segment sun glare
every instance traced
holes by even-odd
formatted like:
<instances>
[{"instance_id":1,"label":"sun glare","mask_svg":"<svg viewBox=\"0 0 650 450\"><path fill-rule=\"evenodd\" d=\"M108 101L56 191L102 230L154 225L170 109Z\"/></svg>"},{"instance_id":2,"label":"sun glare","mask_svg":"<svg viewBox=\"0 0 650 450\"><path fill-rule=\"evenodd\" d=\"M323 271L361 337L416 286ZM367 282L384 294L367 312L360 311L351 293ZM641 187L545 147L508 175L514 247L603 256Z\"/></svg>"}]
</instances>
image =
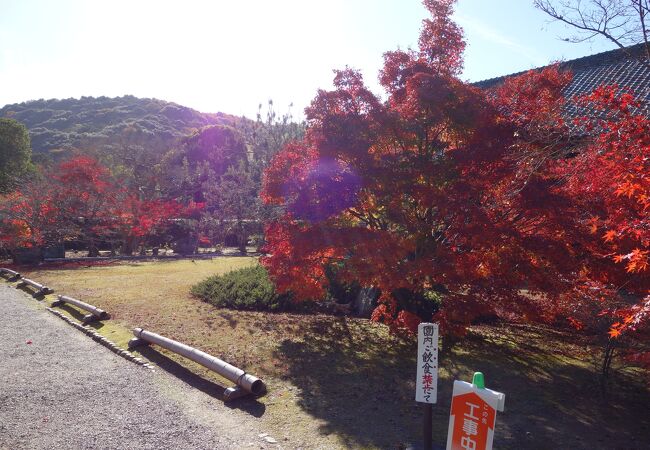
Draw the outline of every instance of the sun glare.
<instances>
[{"instance_id":1,"label":"sun glare","mask_svg":"<svg viewBox=\"0 0 650 450\"><path fill-rule=\"evenodd\" d=\"M191 0L183 2L142 0L138 1L86 2L79 0L62 2L29 1L30 8L16 1L9 4L12 20L0 35L7 38L21 26L30 26L37 36L26 40L11 39L17 44L1 53L0 76L1 84L15 86L11 94L5 93L0 103L18 102L36 98L131 95L161 98L208 112L254 115L258 104L272 98L280 110L293 102L299 115L318 89L331 86L332 70L350 64L362 69L371 86L375 82L383 51L403 39L398 36L400 27L374 12L377 3L366 0L351 2L336 0L325 2L309 2L294 0L272 2L257 0L235 2ZM399 19L412 36L400 45L407 46L416 42L418 24L424 13L419 2L414 2ZM385 6L399 10L396 2L385 1Z\"/></svg>"}]
</instances>

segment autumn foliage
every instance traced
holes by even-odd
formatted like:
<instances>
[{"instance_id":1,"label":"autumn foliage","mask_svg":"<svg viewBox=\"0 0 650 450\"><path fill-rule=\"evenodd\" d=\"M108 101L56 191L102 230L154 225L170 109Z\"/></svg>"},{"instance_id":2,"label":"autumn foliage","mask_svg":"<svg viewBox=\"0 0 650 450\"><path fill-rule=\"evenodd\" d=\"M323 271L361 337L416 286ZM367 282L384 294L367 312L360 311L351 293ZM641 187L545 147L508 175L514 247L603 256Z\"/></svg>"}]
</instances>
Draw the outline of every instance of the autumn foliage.
<instances>
[{"instance_id":1,"label":"autumn foliage","mask_svg":"<svg viewBox=\"0 0 650 450\"><path fill-rule=\"evenodd\" d=\"M609 295L615 298L628 297L627 301L620 301L617 307L606 309L600 313L614 319L608 334L613 338L618 338L625 334L648 334L648 325L650 317L650 179L650 120L633 94L617 86L603 86L578 101L578 107L588 107L593 114L576 122L580 127L591 132L593 136L573 159L558 164L557 171L566 178L564 189L573 194L573 199L583 212L576 219L575 227L581 227L585 241L590 244L590 252L598 258L591 275ZM611 267L611 260L616 264L616 268Z\"/></svg>"},{"instance_id":2,"label":"autumn foliage","mask_svg":"<svg viewBox=\"0 0 650 450\"><path fill-rule=\"evenodd\" d=\"M5 196L0 204L1 212L2 245L10 249L38 247L62 243L67 240L81 241L89 248L91 256L96 252L98 243L133 241L145 242L150 236L162 234L173 220L196 215L203 205L194 203L184 205L173 199L141 199L138 194L120 186L107 168L91 157L80 156L61 162L52 172L23 185L20 189Z\"/></svg>"},{"instance_id":3,"label":"autumn foliage","mask_svg":"<svg viewBox=\"0 0 650 450\"><path fill-rule=\"evenodd\" d=\"M439 320L447 333L462 334L469 324L486 318L568 324L578 329L608 331L613 336L641 328L648 318L649 184L648 177L650 126L630 93L619 87L604 87L583 98L565 98L561 93L572 77L557 66L511 78L497 88L484 91L459 79L464 45L461 31L450 19L454 0L424 1L432 17L423 23L418 50L386 52L380 81L386 93L386 102L366 88L360 73L349 68L336 72L333 91L320 90L306 111L309 128L303 141L286 146L266 169L262 196L267 203L284 207L284 215L267 226L268 255L263 262L281 292L292 291L298 299L319 298L330 283L325 270L334 265L341 280L379 288L381 302L371 317L401 331L414 331L421 320ZM437 312L423 316L394 294L399 290L420 294L435 293L443 299Z\"/></svg>"}]
</instances>

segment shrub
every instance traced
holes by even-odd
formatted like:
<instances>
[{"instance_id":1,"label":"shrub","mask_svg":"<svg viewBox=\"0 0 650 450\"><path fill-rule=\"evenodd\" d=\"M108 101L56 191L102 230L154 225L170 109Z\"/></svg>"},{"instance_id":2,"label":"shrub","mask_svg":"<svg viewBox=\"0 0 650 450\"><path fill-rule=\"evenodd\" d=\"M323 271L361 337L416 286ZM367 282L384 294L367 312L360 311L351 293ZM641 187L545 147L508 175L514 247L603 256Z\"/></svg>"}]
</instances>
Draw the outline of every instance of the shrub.
<instances>
[{"instance_id":1,"label":"shrub","mask_svg":"<svg viewBox=\"0 0 650 450\"><path fill-rule=\"evenodd\" d=\"M325 274L329 282L326 298L340 304L345 304L354 303L358 296L361 288L357 282L349 283L342 282L337 275L338 269L335 265L328 265L325 269Z\"/></svg>"},{"instance_id":2,"label":"shrub","mask_svg":"<svg viewBox=\"0 0 650 450\"><path fill-rule=\"evenodd\" d=\"M422 292L414 292L403 288L393 290L392 296L397 302L399 310L406 310L416 314L420 317L426 320L430 319L440 308L442 300L442 296L440 293L433 290L425 290Z\"/></svg>"},{"instance_id":3,"label":"shrub","mask_svg":"<svg viewBox=\"0 0 650 450\"><path fill-rule=\"evenodd\" d=\"M218 307L226 307L245 310L276 311L288 308L290 301L290 296L276 293L274 286L269 277L266 269L261 266L256 266L237 270L221 275L212 276L191 287L191 293L195 296Z\"/></svg>"}]
</instances>

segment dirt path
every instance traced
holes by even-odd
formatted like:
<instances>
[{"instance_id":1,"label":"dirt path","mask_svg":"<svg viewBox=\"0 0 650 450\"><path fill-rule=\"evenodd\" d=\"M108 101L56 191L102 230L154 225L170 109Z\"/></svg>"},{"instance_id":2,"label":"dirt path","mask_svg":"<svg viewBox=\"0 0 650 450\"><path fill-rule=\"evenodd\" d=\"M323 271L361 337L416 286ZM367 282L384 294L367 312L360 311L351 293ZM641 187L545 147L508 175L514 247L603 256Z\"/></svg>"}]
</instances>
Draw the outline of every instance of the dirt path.
<instances>
[{"instance_id":1,"label":"dirt path","mask_svg":"<svg viewBox=\"0 0 650 450\"><path fill-rule=\"evenodd\" d=\"M160 371L153 372L117 356L49 313L35 299L2 283L0 292L0 450L39 449L176 449L277 448L277 445L261 443L255 419L247 412L228 408L212 396L196 390Z\"/></svg>"}]
</instances>

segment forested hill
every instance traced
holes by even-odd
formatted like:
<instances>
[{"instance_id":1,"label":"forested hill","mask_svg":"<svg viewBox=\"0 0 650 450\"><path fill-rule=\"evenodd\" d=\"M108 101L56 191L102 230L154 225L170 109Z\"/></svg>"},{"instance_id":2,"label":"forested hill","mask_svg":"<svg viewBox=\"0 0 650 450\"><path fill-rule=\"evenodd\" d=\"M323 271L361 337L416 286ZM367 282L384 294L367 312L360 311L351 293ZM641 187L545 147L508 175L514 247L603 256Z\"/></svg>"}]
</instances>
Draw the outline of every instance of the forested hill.
<instances>
[{"instance_id":1,"label":"forested hill","mask_svg":"<svg viewBox=\"0 0 650 450\"><path fill-rule=\"evenodd\" d=\"M18 104L7 105L0 109L0 117L12 118L24 124L29 130L33 152L36 159L57 159L77 149L83 151L110 152L119 148L134 145L144 145L150 148L164 151L170 147L176 139L204 126L218 124L231 124L238 119L224 113L210 114L202 113L177 104L155 99L145 99L132 96L125 96L116 98L100 97L88 97L64 99L36 100Z\"/></svg>"}]
</instances>

